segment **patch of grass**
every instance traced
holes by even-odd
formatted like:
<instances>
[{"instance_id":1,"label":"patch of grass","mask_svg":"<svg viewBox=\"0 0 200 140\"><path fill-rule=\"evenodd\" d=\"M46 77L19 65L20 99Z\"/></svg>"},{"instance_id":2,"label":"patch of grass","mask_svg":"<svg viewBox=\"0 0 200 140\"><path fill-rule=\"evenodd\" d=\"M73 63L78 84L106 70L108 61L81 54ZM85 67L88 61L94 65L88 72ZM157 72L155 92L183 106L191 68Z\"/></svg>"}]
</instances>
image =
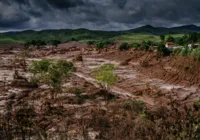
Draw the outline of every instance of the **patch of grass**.
<instances>
[{"instance_id":1,"label":"patch of grass","mask_svg":"<svg viewBox=\"0 0 200 140\"><path fill-rule=\"evenodd\" d=\"M114 37L114 41L115 40L119 42L135 42L139 43L143 41L149 40L155 42L159 42L161 41L159 37L159 36L147 34L126 34L122 35Z\"/></svg>"}]
</instances>

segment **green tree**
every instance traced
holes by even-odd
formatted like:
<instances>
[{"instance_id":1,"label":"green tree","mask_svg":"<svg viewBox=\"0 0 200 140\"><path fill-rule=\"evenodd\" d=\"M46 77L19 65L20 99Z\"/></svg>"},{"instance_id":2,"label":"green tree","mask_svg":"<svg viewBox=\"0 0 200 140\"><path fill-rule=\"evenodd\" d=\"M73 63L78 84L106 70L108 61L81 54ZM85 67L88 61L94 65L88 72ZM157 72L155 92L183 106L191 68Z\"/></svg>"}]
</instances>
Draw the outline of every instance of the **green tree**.
<instances>
[{"instance_id":1,"label":"green tree","mask_svg":"<svg viewBox=\"0 0 200 140\"><path fill-rule=\"evenodd\" d=\"M173 37L169 35L166 41L169 42L175 42L175 41L174 37Z\"/></svg>"},{"instance_id":2,"label":"green tree","mask_svg":"<svg viewBox=\"0 0 200 140\"><path fill-rule=\"evenodd\" d=\"M97 42L96 46L98 49L102 49L107 47L107 46L104 42L100 41L101 42Z\"/></svg>"},{"instance_id":3,"label":"green tree","mask_svg":"<svg viewBox=\"0 0 200 140\"><path fill-rule=\"evenodd\" d=\"M141 45L141 49L144 50L148 50L149 48L149 44L148 46L147 42L143 41Z\"/></svg>"},{"instance_id":4,"label":"green tree","mask_svg":"<svg viewBox=\"0 0 200 140\"><path fill-rule=\"evenodd\" d=\"M56 40L52 40L51 43L52 46L57 47L61 42L62 41Z\"/></svg>"},{"instance_id":5,"label":"green tree","mask_svg":"<svg viewBox=\"0 0 200 140\"><path fill-rule=\"evenodd\" d=\"M184 44L184 39L182 38L178 38L177 40L176 38L176 42L175 40L176 44L180 45L184 45L185 43Z\"/></svg>"},{"instance_id":6,"label":"green tree","mask_svg":"<svg viewBox=\"0 0 200 140\"><path fill-rule=\"evenodd\" d=\"M171 52L170 51L168 48L167 49L163 43L160 43L158 46L157 51L157 55L164 56L169 56Z\"/></svg>"},{"instance_id":7,"label":"green tree","mask_svg":"<svg viewBox=\"0 0 200 140\"><path fill-rule=\"evenodd\" d=\"M61 90L62 81L66 78L70 76L73 71L75 71L75 68L72 62L68 62L63 60L53 61L47 60L43 59L45 60L37 61L33 62L29 68L29 70L33 75L33 77L31 78L40 83L44 83L50 85L53 89L57 90Z\"/></svg>"},{"instance_id":8,"label":"green tree","mask_svg":"<svg viewBox=\"0 0 200 140\"><path fill-rule=\"evenodd\" d=\"M116 83L118 78L117 77L114 73L115 67L113 64L105 64L103 65L98 68L94 70L95 74L95 78L99 81L102 82L103 85L106 90L108 90L108 88L112 85Z\"/></svg>"},{"instance_id":9,"label":"green tree","mask_svg":"<svg viewBox=\"0 0 200 140\"><path fill-rule=\"evenodd\" d=\"M133 48L138 49L139 49L140 45L139 43L133 43L132 47L133 45Z\"/></svg>"},{"instance_id":10,"label":"green tree","mask_svg":"<svg viewBox=\"0 0 200 140\"><path fill-rule=\"evenodd\" d=\"M130 45L127 43L123 43L119 46L119 50L122 51L129 50L130 49Z\"/></svg>"},{"instance_id":11,"label":"green tree","mask_svg":"<svg viewBox=\"0 0 200 140\"><path fill-rule=\"evenodd\" d=\"M186 45L184 48L183 47L180 53L181 56L188 56L191 52L190 48Z\"/></svg>"},{"instance_id":12,"label":"green tree","mask_svg":"<svg viewBox=\"0 0 200 140\"><path fill-rule=\"evenodd\" d=\"M160 35L160 38L163 43L165 40L165 35Z\"/></svg>"},{"instance_id":13,"label":"green tree","mask_svg":"<svg viewBox=\"0 0 200 140\"><path fill-rule=\"evenodd\" d=\"M87 44L89 45L93 45L97 42L93 41L87 41Z\"/></svg>"},{"instance_id":14,"label":"green tree","mask_svg":"<svg viewBox=\"0 0 200 140\"><path fill-rule=\"evenodd\" d=\"M198 33L194 32L192 33L190 33L189 36L188 40L191 42L197 42L198 40Z\"/></svg>"},{"instance_id":15,"label":"green tree","mask_svg":"<svg viewBox=\"0 0 200 140\"><path fill-rule=\"evenodd\" d=\"M191 50L191 51L190 55L195 59L193 60L197 60L200 61L200 48L198 48Z\"/></svg>"},{"instance_id":16,"label":"green tree","mask_svg":"<svg viewBox=\"0 0 200 140\"><path fill-rule=\"evenodd\" d=\"M150 40L149 40L145 43L149 46L153 46L154 44L154 42Z\"/></svg>"}]
</instances>

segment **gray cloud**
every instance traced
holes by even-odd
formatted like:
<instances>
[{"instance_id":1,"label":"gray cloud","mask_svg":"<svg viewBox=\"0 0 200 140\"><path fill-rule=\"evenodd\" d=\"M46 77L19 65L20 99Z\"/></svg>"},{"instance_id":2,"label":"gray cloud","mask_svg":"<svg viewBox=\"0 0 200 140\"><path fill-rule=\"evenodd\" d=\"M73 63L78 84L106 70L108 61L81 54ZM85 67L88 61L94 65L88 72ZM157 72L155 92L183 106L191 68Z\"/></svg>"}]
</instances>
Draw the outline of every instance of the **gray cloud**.
<instances>
[{"instance_id":1,"label":"gray cloud","mask_svg":"<svg viewBox=\"0 0 200 140\"><path fill-rule=\"evenodd\" d=\"M137 27L142 25L149 24L156 26L165 26L169 27L178 25L191 24L195 24L200 25L200 0L135 0L69 0L5 0L0 2L0 30L11 30L34 29L47 29L51 28L55 29L64 28L85 28L92 29L115 30L123 30Z\"/></svg>"}]
</instances>

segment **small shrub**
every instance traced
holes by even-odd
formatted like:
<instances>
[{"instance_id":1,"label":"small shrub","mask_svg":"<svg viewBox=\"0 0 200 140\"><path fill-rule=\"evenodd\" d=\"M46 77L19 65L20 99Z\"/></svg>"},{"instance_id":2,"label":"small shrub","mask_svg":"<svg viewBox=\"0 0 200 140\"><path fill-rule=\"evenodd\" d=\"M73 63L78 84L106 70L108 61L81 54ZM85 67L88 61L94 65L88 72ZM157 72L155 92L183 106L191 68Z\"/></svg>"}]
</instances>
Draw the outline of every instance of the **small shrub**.
<instances>
[{"instance_id":1,"label":"small shrub","mask_svg":"<svg viewBox=\"0 0 200 140\"><path fill-rule=\"evenodd\" d=\"M127 43L122 43L119 47L120 52L121 51L125 51L130 49L130 45Z\"/></svg>"},{"instance_id":2,"label":"small shrub","mask_svg":"<svg viewBox=\"0 0 200 140\"><path fill-rule=\"evenodd\" d=\"M175 55L179 55L182 49L183 48L177 48L173 50L172 55L177 56Z\"/></svg>"},{"instance_id":3,"label":"small shrub","mask_svg":"<svg viewBox=\"0 0 200 140\"><path fill-rule=\"evenodd\" d=\"M190 57L191 55L194 59L195 60L200 61L200 48L195 48L197 49L193 49L190 54Z\"/></svg>"},{"instance_id":4,"label":"small shrub","mask_svg":"<svg viewBox=\"0 0 200 140\"><path fill-rule=\"evenodd\" d=\"M40 61L36 61L32 62L31 66L29 67L29 71L35 75L35 74L39 73L43 73L47 72L49 67L52 63L50 60L44 59Z\"/></svg>"},{"instance_id":5,"label":"small shrub","mask_svg":"<svg viewBox=\"0 0 200 140\"><path fill-rule=\"evenodd\" d=\"M94 69L94 71L93 71L95 74L95 78L99 81L103 83L105 88L107 89L108 87L114 84L115 84L118 79L116 75L114 74L115 66L112 64L105 64L103 65L98 68Z\"/></svg>"},{"instance_id":6,"label":"small shrub","mask_svg":"<svg viewBox=\"0 0 200 140\"><path fill-rule=\"evenodd\" d=\"M149 48L149 44L147 42L143 41L140 48L142 50L148 50Z\"/></svg>"},{"instance_id":7,"label":"small shrub","mask_svg":"<svg viewBox=\"0 0 200 140\"><path fill-rule=\"evenodd\" d=\"M57 47L60 43L61 45L61 41L57 40L52 40L50 41L52 46Z\"/></svg>"},{"instance_id":8,"label":"small shrub","mask_svg":"<svg viewBox=\"0 0 200 140\"><path fill-rule=\"evenodd\" d=\"M169 56L171 52L168 48L166 48L164 44L162 44L162 43L158 45L157 51L157 55L165 56Z\"/></svg>"},{"instance_id":9,"label":"small shrub","mask_svg":"<svg viewBox=\"0 0 200 140\"><path fill-rule=\"evenodd\" d=\"M93 45L97 42L93 41L88 41L87 44L89 45Z\"/></svg>"},{"instance_id":10,"label":"small shrub","mask_svg":"<svg viewBox=\"0 0 200 140\"><path fill-rule=\"evenodd\" d=\"M183 48L182 49L180 53L181 56L188 56L189 55L191 51L188 46L186 46Z\"/></svg>"},{"instance_id":11,"label":"small shrub","mask_svg":"<svg viewBox=\"0 0 200 140\"><path fill-rule=\"evenodd\" d=\"M114 45L116 43L112 40L106 40L105 39L104 44L109 45Z\"/></svg>"},{"instance_id":12,"label":"small shrub","mask_svg":"<svg viewBox=\"0 0 200 140\"><path fill-rule=\"evenodd\" d=\"M107 48L107 45L105 44L106 43L101 41L96 43L96 47L99 49Z\"/></svg>"},{"instance_id":13,"label":"small shrub","mask_svg":"<svg viewBox=\"0 0 200 140\"><path fill-rule=\"evenodd\" d=\"M139 49L140 45L139 43L133 43L132 47L136 49Z\"/></svg>"},{"instance_id":14,"label":"small shrub","mask_svg":"<svg viewBox=\"0 0 200 140\"><path fill-rule=\"evenodd\" d=\"M33 62L29 69L29 70L33 75L32 80L33 78L35 82L38 82L48 84L54 88L55 89L60 89L61 87L62 82L65 77L69 77L74 70L75 72L75 68L72 62L68 62L63 60L56 61L44 60L40 60L42 61Z\"/></svg>"}]
</instances>

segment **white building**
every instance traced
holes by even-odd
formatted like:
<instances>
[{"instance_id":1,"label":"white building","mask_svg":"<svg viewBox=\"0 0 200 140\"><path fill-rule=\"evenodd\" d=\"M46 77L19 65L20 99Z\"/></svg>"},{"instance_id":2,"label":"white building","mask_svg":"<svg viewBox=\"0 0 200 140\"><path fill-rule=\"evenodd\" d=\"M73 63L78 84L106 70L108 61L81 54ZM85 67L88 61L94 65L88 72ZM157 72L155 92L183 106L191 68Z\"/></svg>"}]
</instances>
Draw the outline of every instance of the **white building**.
<instances>
[{"instance_id":1,"label":"white building","mask_svg":"<svg viewBox=\"0 0 200 140\"><path fill-rule=\"evenodd\" d=\"M188 47L191 48L198 48L196 47L200 46L200 43L192 43L188 44Z\"/></svg>"},{"instance_id":2,"label":"white building","mask_svg":"<svg viewBox=\"0 0 200 140\"><path fill-rule=\"evenodd\" d=\"M172 42L166 42L165 47L168 48L173 48L174 47L174 43Z\"/></svg>"}]
</instances>

